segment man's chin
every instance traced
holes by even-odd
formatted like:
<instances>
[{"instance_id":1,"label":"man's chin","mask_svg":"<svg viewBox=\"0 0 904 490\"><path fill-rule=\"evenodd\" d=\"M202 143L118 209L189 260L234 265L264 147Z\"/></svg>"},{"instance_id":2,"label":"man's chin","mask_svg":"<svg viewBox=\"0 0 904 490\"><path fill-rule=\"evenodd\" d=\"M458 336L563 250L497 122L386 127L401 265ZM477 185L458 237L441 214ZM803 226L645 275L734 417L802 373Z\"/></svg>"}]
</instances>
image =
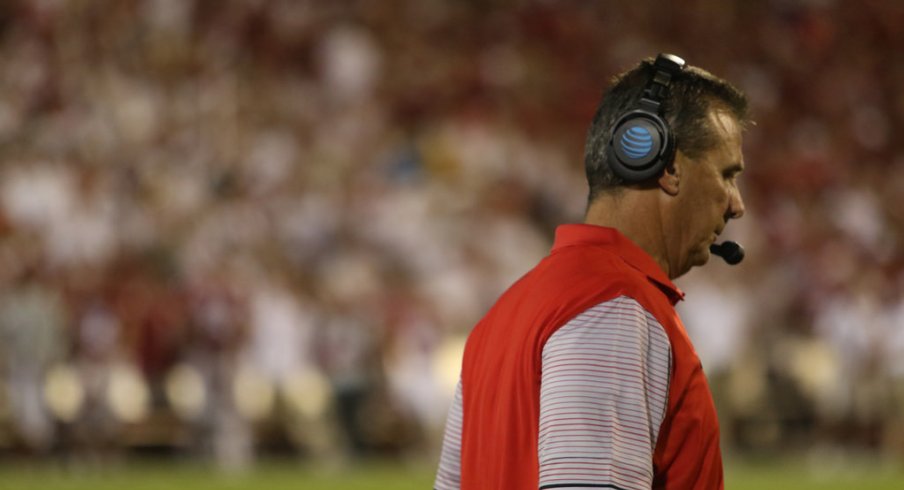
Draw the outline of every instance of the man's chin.
<instances>
[{"instance_id":1,"label":"man's chin","mask_svg":"<svg viewBox=\"0 0 904 490\"><path fill-rule=\"evenodd\" d=\"M708 245L700 249L694 250L692 254L688 258L685 264L671 274L671 279L675 279L685 274L695 267L699 267L707 264L711 256Z\"/></svg>"},{"instance_id":2,"label":"man's chin","mask_svg":"<svg viewBox=\"0 0 904 490\"><path fill-rule=\"evenodd\" d=\"M692 263L692 267L699 267L707 264L710 259L712 255L707 245L704 249L700 250L694 255Z\"/></svg>"}]
</instances>

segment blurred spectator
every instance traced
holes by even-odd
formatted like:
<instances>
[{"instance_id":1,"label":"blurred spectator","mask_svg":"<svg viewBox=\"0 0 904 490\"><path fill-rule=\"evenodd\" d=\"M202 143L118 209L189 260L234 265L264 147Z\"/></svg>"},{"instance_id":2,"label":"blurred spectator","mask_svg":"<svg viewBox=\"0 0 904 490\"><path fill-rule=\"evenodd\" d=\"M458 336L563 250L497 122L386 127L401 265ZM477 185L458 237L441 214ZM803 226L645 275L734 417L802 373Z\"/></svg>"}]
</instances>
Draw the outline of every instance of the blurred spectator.
<instances>
[{"instance_id":1,"label":"blurred spectator","mask_svg":"<svg viewBox=\"0 0 904 490\"><path fill-rule=\"evenodd\" d=\"M56 426L43 394L44 380L53 364L60 362L66 353L65 324L67 319L62 297L55 288L55 283L46 266L37 254L25 247L34 247L34 243L26 241L20 245L18 252L24 263L19 264L10 283L5 285L0 303L0 357L4 361L0 367L7 392L5 398L10 401L11 420L18 438L26 449L39 453L45 453L53 448L56 432Z\"/></svg>"},{"instance_id":2,"label":"blurred spectator","mask_svg":"<svg viewBox=\"0 0 904 490\"><path fill-rule=\"evenodd\" d=\"M239 354L248 336L248 308L244 289L236 282L235 271L226 264L220 264L220 269L211 271L198 277L196 282L189 286L189 322L190 334L186 351L186 362L199 372L203 383L203 406L201 412L194 422L197 448L203 456L211 457L223 470L243 470L253 462L252 436L250 423L240 412L240 401L237 396L236 387Z\"/></svg>"}]
</instances>

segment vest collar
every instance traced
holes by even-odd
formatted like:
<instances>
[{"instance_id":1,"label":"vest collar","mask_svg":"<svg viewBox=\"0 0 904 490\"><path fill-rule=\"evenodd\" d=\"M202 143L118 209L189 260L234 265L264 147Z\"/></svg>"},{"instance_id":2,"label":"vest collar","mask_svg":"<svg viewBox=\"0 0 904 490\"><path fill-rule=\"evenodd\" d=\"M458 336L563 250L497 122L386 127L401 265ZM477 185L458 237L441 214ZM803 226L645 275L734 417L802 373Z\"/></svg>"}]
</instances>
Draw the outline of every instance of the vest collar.
<instances>
[{"instance_id":1,"label":"vest collar","mask_svg":"<svg viewBox=\"0 0 904 490\"><path fill-rule=\"evenodd\" d=\"M628 264L642 273L661 290L665 293L673 306L686 295L676 286L672 282L654 259L646 252L616 229L587 224L568 224L557 227L555 235L555 242L552 249L553 253L562 248L573 246L597 246L609 249Z\"/></svg>"}]
</instances>

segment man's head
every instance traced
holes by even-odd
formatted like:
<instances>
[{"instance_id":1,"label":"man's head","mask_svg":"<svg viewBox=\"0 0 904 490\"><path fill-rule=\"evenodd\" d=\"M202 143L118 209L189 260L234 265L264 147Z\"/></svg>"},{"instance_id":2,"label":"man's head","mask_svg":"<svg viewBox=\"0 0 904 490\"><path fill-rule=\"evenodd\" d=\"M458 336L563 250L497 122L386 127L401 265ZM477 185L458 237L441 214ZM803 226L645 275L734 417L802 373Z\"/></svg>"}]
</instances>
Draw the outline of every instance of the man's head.
<instances>
[{"instance_id":1,"label":"man's head","mask_svg":"<svg viewBox=\"0 0 904 490\"><path fill-rule=\"evenodd\" d=\"M729 83L695 67L688 67L673 75L659 112L668 125L677 150L661 172L642 182L626 182L613 173L610 160L613 156L607 149L615 123L625 114L637 108L642 94L655 72L652 60L646 60L637 67L617 77L604 95L589 130L585 152L585 168L590 188L588 211L598 201L608 201L630 191L636 191L650 197L651 207L619 210L623 214L638 213L629 217L620 216L621 223L627 218L642 222L638 226L655 227L655 233L645 233L653 243L654 251L671 277L678 277L694 266L705 264L709 257L709 247L730 219L739 217L745 212L736 179L744 165L741 150L741 134L748 120L746 97Z\"/></svg>"},{"instance_id":2,"label":"man's head","mask_svg":"<svg viewBox=\"0 0 904 490\"><path fill-rule=\"evenodd\" d=\"M669 125L673 137L677 142L677 150L692 159L697 158L717 144L718 136L710 124L708 114L715 106L724 109L743 125L747 123L747 99L740 91L727 82L697 67L689 66L673 76L667 93L662 102L660 114ZM655 74L652 59L646 59L633 69L616 76L611 85L604 94L588 132L585 150L585 170L590 187L589 202L603 192L616 192L627 184L612 172L606 148L609 143L614 125L620 117L637 108L643 91Z\"/></svg>"}]
</instances>

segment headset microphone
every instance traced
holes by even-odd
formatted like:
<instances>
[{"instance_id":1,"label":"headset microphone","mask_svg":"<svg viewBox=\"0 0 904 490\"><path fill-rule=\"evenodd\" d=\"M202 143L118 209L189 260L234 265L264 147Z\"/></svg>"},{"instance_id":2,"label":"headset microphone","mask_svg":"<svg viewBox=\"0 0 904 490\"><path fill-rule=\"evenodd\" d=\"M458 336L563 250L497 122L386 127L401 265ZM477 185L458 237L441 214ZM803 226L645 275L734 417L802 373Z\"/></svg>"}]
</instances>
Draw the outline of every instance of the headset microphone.
<instances>
[{"instance_id":1,"label":"headset microphone","mask_svg":"<svg viewBox=\"0 0 904 490\"><path fill-rule=\"evenodd\" d=\"M710 247L710 252L723 258L724 261L730 265L735 265L741 262L745 256L745 251L738 243L731 241L726 241L720 244L712 244Z\"/></svg>"}]
</instances>

